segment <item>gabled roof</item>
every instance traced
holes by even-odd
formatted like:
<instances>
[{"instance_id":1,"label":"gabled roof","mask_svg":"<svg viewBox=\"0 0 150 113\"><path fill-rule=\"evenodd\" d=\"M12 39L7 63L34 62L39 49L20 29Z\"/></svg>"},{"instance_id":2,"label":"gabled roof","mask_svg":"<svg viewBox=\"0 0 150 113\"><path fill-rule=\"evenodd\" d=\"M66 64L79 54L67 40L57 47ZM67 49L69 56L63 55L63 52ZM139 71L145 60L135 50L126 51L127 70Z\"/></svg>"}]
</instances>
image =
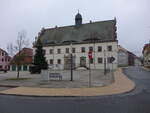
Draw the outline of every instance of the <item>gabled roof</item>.
<instances>
[{"instance_id":1,"label":"gabled roof","mask_svg":"<svg viewBox=\"0 0 150 113\"><path fill-rule=\"evenodd\" d=\"M20 54L24 54L24 56L33 56L33 50L30 48L23 48L20 52ZM16 57L19 53L19 52L15 55Z\"/></svg>"},{"instance_id":2,"label":"gabled roof","mask_svg":"<svg viewBox=\"0 0 150 113\"><path fill-rule=\"evenodd\" d=\"M144 53L145 49L147 52L150 52L150 43L144 45L142 53Z\"/></svg>"},{"instance_id":3,"label":"gabled roof","mask_svg":"<svg viewBox=\"0 0 150 113\"><path fill-rule=\"evenodd\" d=\"M108 41L116 41L116 21L115 19L113 20L101 21L95 22L84 24L83 24L79 26L78 27L74 25L70 26L58 27L46 29L43 29L40 34L39 37L44 46L48 45L52 45L56 44L60 45L61 44L65 44L65 42L70 41L74 43L80 43L89 41L89 39L96 39L96 42L101 41L99 42Z\"/></svg>"},{"instance_id":4,"label":"gabled roof","mask_svg":"<svg viewBox=\"0 0 150 113\"><path fill-rule=\"evenodd\" d=\"M118 51L122 51L128 53L128 55L132 55L133 57L137 57L133 52L129 51L121 46L119 44L118 46Z\"/></svg>"},{"instance_id":5,"label":"gabled roof","mask_svg":"<svg viewBox=\"0 0 150 113\"><path fill-rule=\"evenodd\" d=\"M2 51L6 53L7 55L8 53L6 51L0 48L0 51Z\"/></svg>"},{"instance_id":6,"label":"gabled roof","mask_svg":"<svg viewBox=\"0 0 150 113\"><path fill-rule=\"evenodd\" d=\"M128 53L128 50L124 48L120 45L118 45L118 51L122 51Z\"/></svg>"},{"instance_id":7,"label":"gabled roof","mask_svg":"<svg viewBox=\"0 0 150 113\"><path fill-rule=\"evenodd\" d=\"M22 59L21 64L31 64L32 62L33 50L30 48L24 48L20 51L20 55L23 55L23 61ZM17 57L19 55L19 51L13 58L11 61L11 64L15 64L16 60L15 62L16 55Z\"/></svg>"},{"instance_id":8,"label":"gabled roof","mask_svg":"<svg viewBox=\"0 0 150 113\"><path fill-rule=\"evenodd\" d=\"M22 53L23 53L27 56L33 56L33 50L30 48L23 48L21 52Z\"/></svg>"},{"instance_id":9,"label":"gabled roof","mask_svg":"<svg viewBox=\"0 0 150 113\"><path fill-rule=\"evenodd\" d=\"M11 58L6 51L0 48L0 52L4 52L5 54L5 58L7 55L7 58L11 59Z\"/></svg>"}]
</instances>

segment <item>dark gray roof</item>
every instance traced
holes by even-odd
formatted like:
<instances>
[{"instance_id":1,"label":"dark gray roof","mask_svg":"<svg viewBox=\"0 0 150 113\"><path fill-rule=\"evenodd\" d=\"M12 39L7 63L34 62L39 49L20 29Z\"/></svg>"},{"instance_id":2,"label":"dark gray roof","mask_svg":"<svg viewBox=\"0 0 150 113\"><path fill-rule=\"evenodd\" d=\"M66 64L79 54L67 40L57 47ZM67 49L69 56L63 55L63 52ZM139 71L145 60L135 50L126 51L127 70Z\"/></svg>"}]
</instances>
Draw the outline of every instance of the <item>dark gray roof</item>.
<instances>
[{"instance_id":1,"label":"dark gray roof","mask_svg":"<svg viewBox=\"0 0 150 113\"><path fill-rule=\"evenodd\" d=\"M58 45L63 44L71 42L76 43L82 43L91 41L91 39L95 40L96 42L99 41L103 41L101 42L108 41L115 41L116 39L116 20L109 20L105 21L93 22L91 23L83 24L77 27L75 26L70 26L58 27L47 29L42 30L39 37L44 45L45 46L47 45L60 44Z\"/></svg>"}]
</instances>

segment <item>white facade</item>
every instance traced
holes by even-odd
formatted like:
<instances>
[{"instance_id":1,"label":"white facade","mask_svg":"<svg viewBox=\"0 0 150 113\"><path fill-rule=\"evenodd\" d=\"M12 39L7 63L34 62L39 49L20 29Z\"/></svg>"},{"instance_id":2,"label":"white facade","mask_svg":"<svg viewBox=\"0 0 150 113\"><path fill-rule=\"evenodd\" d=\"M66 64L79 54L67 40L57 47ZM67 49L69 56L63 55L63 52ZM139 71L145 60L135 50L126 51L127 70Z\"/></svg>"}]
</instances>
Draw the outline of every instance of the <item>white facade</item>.
<instances>
[{"instance_id":1,"label":"white facade","mask_svg":"<svg viewBox=\"0 0 150 113\"><path fill-rule=\"evenodd\" d=\"M113 61L113 69L116 69L118 64L118 53L117 55L118 47L118 43L116 42L105 42L103 43L87 44L72 44L72 46L70 45L57 46L53 46L43 47L46 53L45 56L48 63L48 64L52 64L50 62L50 60L53 60L53 64L54 64L56 69L64 69L64 63L65 65L64 58L64 57L70 55L71 49L71 48L75 48L75 53L72 53L73 56L75 56L75 67L80 67L81 60L80 57L84 57L86 60L85 59L86 65L86 67L89 67L89 59L88 57L89 47L93 47L93 52L92 54L93 58L93 62L94 63L90 64L91 69L104 69L104 66L106 64L106 68L109 69L111 69L112 67L112 63L110 63L107 61L108 57L112 57L112 55L115 59L114 63ZM112 46L112 50L110 51L108 51L108 46ZM85 52L82 52L81 48L83 47L85 48ZM103 49L100 51L98 51L98 48L99 46ZM69 48L69 53L66 53L66 48ZM53 55L52 52L50 55L50 50L54 50L54 51ZM102 61L98 62L98 58L102 59ZM106 59L106 63L104 65L104 57ZM61 53L58 53L58 49L60 49ZM60 64L58 64L58 59L60 60ZM34 52L35 54L35 49Z\"/></svg>"},{"instance_id":2,"label":"white facade","mask_svg":"<svg viewBox=\"0 0 150 113\"><path fill-rule=\"evenodd\" d=\"M150 53L145 54L147 53L145 51L144 54L144 66L150 66Z\"/></svg>"},{"instance_id":3,"label":"white facade","mask_svg":"<svg viewBox=\"0 0 150 113\"><path fill-rule=\"evenodd\" d=\"M147 44L146 43L143 49L143 53L144 63L143 61L144 66L149 67L150 67L150 43Z\"/></svg>"}]
</instances>

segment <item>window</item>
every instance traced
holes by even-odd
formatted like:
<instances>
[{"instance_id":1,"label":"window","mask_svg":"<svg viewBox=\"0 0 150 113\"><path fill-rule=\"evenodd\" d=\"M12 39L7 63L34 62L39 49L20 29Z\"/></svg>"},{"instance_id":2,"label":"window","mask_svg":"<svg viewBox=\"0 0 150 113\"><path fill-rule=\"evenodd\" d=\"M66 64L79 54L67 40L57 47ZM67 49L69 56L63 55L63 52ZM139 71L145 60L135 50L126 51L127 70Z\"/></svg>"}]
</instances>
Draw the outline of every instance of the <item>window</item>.
<instances>
[{"instance_id":1,"label":"window","mask_svg":"<svg viewBox=\"0 0 150 113\"><path fill-rule=\"evenodd\" d=\"M69 53L69 48L66 48L66 53Z\"/></svg>"},{"instance_id":2,"label":"window","mask_svg":"<svg viewBox=\"0 0 150 113\"><path fill-rule=\"evenodd\" d=\"M6 69L9 67L6 65L3 67Z\"/></svg>"},{"instance_id":3,"label":"window","mask_svg":"<svg viewBox=\"0 0 150 113\"><path fill-rule=\"evenodd\" d=\"M100 46L98 46L98 52L101 52L102 51L102 47Z\"/></svg>"},{"instance_id":4,"label":"window","mask_svg":"<svg viewBox=\"0 0 150 113\"><path fill-rule=\"evenodd\" d=\"M94 58L90 59L90 64L93 64L93 59Z\"/></svg>"},{"instance_id":5,"label":"window","mask_svg":"<svg viewBox=\"0 0 150 113\"><path fill-rule=\"evenodd\" d=\"M85 51L85 47L82 47L81 50L82 53L86 52Z\"/></svg>"},{"instance_id":6,"label":"window","mask_svg":"<svg viewBox=\"0 0 150 113\"><path fill-rule=\"evenodd\" d=\"M2 52L2 56L4 56L4 52Z\"/></svg>"},{"instance_id":7,"label":"window","mask_svg":"<svg viewBox=\"0 0 150 113\"><path fill-rule=\"evenodd\" d=\"M111 59L110 61L111 57L107 57L107 63L111 63Z\"/></svg>"},{"instance_id":8,"label":"window","mask_svg":"<svg viewBox=\"0 0 150 113\"><path fill-rule=\"evenodd\" d=\"M3 57L2 59L2 63L4 61Z\"/></svg>"},{"instance_id":9,"label":"window","mask_svg":"<svg viewBox=\"0 0 150 113\"><path fill-rule=\"evenodd\" d=\"M99 57L98 59L98 63L103 63L103 58Z\"/></svg>"},{"instance_id":10,"label":"window","mask_svg":"<svg viewBox=\"0 0 150 113\"><path fill-rule=\"evenodd\" d=\"M58 59L57 62L57 64L61 64L61 59Z\"/></svg>"},{"instance_id":11,"label":"window","mask_svg":"<svg viewBox=\"0 0 150 113\"><path fill-rule=\"evenodd\" d=\"M57 49L57 53L60 54L61 54L61 49Z\"/></svg>"},{"instance_id":12,"label":"window","mask_svg":"<svg viewBox=\"0 0 150 113\"><path fill-rule=\"evenodd\" d=\"M72 53L75 53L75 50L77 49L73 48L72 49Z\"/></svg>"},{"instance_id":13,"label":"window","mask_svg":"<svg viewBox=\"0 0 150 113\"><path fill-rule=\"evenodd\" d=\"M50 59L50 64L53 64L53 59Z\"/></svg>"},{"instance_id":14,"label":"window","mask_svg":"<svg viewBox=\"0 0 150 113\"><path fill-rule=\"evenodd\" d=\"M53 54L54 50L53 52L53 49L50 49L49 53L52 54Z\"/></svg>"},{"instance_id":15,"label":"window","mask_svg":"<svg viewBox=\"0 0 150 113\"><path fill-rule=\"evenodd\" d=\"M107 49L108 51L112 51L112 46L108 46Z\"/></svg>"},{"instance_id":16,"label":"window","mask_svg":"<svg viewBox=\"0 0 150 113\"><path fill-rule=\"evenodd\" d=\"M89 49L89 51L93 51L93 47L90 46Z\"/></svg>"}]
</instances>

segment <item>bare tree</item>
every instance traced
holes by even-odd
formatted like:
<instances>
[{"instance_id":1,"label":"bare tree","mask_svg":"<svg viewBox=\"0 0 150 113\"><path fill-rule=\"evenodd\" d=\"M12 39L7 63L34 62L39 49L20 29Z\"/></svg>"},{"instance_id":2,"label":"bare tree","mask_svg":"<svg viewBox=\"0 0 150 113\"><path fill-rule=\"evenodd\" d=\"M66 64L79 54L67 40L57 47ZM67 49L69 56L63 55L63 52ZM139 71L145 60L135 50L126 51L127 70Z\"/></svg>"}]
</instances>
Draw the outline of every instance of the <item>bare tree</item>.
<instances>
[{"instance_id":1,"label":"bare tree","mask_svg":"<svg viewBox=\"0 0 150 113\"><path fill-rule=\"evenodd\" d=\"M26 38L26 33L23 29L22 31L18 32L18 36L16 41L16 45L13 47L16 53L17 53L14 57L14 64L16 64L17 68L17 78L19 78L20 66L21 66L24 55L25 54L21 53L21 51L24 47L28 47L29 43L27 39Z\"/></svg>"},{"instance_id":2,"label":"bare tree","mask_svg":"<svg viewBox=\"0 0 150 113\"><path fill-rule=\"evenodd\" d=\"M18 51L22 50L22 48L29 46L29 43L27 39L26 40L26 35L27 35L26 31L22 30L23 31L18 32L18 36L16 42L15 50Z\"/></svg>"},{"instance_id":3,"label":"bare tree","mask_svg":"<svg viewBox=\"0 0 150 113\"><path fill-rule=\"evenodd\" d=\"M8 43L7 46L7 51L9 55L9 56L13 57L14 55L14 48L13 43Z\"/></svg>"}]
</instances>

